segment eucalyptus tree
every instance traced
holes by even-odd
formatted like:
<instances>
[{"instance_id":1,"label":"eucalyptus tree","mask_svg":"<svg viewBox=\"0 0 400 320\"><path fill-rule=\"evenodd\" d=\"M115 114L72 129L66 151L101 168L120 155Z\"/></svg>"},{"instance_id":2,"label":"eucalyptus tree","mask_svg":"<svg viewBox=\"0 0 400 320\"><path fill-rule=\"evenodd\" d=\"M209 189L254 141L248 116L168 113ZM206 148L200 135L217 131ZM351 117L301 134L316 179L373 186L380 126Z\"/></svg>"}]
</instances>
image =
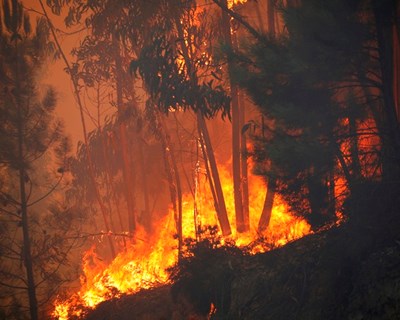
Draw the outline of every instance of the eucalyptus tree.
<instances>
[{"instance_id":1,"label":"eucalyptus tree","mask_svg":"<svg viewBox=\"0 0 400 320\"><path fill-rule=\"evenodd\" d=\"M229 116L229 98L223 87L223 83L220 77L221 69L220 64L213 54L213 39L220 38L220 28L216 28L213 24L212 17L206 9L200 10L195 1L163 2L165 13L162 18L152 30L149 40L140 52L138 58L131 63L131 70L142 78L149 93L152 103L157 105L158 109L165 113L175 110L190 110L196 114L199 130L199 134L206 147L202 149L208 153L203 155L209 165L209 176L214 192L214 201L223 235L229 235L231 232L215 159L210 139L204 118L211 118L221 111L222 117ZM172 20L167 19L163 17L172 17Z\"/></svg>"},{"instance_id":2,"label":"eucalyptus tree","mask_svg":"<svg viewBox=\"0 0 400 320\"><path fill-rule=\"evenodd\" d=\"M73 66L74 78L89 96L99 87L103 88L102 96L107 96L101 104L110 110L104 120L98 117L97 124L97 132L89 134L90 138L81 146L82 150L92 150L98 142L102 141L103 149L114 151L114 158L119 160L119 167L113 171L98 171L97 168L114 169L95 162L105 162L106 152L95 160L93 156L94 177L99 185L104 184L113 188L112 193L118 197L122 196L125 200L128 213L129 229L132 234L135 230L137 221L141 220L148 229L151 225L151 215L149 189L149 179L144 173L150 169L150 165L144 159L147 147L144 140L151 140L151 136L145 138L146 119L137 100L137 93L131 77L128 71L129 61L135 57L136 53L142 45L151 25L159 14L159 4L155 5L146 2L130 1L123 1L116 3L112 1L51 1L47 3L55 13L60 14L63 6L68 7L69 13L65 20L67 26L79 23L85 18L85 23L90 29L89 33L78 47L73 50L73 54L76 60ZM111 136L120 141L111 150L107 145L107 138L99 140L101 136ZM139 193L143 194L143 209L142 214L138 214L140 202L138 198ZM121 171L124 187L120 188L114 183L108 184L106 180L119 183ZM100 194L106 203L108 196ZM116 211L108 209L109 213ZM140 184L140 189L135 185Z\"/></svg>"},{"instance_id":3,"label":"eucalyptus tree","mask_svg":"<svg viewBox=\"0 0 400 320\"><path fill-rule=\"evenodd\" d=\"M0 82L1 145L0 152L0 196L1 260L0 285L2 289L1 299L4 304L7 318L22 318L28 311L31 319L39 319L39 310L43 311L44 304L50 299L62 282L69 251L75 243L65 239L73 234L71 227L73 216L67 214L65 205L61 197L56 195L57 190L62 186L67 164L66 160L69 149L69 143L63 132L63 124L54 117L56 102L56 93L51 87L39 88L37 78L45 63L52 46L48 41L49 31L44 20L39 18L36 22L36 29L32 30L29 17L24 11L21 3L16 0L4 0L1 9L1 35L0 71L2 75Z\"/></svg>"}]
</instances>

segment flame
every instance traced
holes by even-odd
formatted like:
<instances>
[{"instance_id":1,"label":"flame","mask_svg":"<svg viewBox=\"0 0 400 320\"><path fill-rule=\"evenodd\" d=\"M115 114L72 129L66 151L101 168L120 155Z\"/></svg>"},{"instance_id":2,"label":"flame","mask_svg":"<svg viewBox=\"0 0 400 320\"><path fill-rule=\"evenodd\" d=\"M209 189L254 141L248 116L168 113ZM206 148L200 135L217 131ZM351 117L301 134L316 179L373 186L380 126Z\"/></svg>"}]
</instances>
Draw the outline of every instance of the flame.
<instances>
[{"instance_id":1,"label":"flame","mask_svg":"<svg viewBox=\"0 0 400 320\"><path fill-rule=\"evenodd\" d=\"M227 3L228 8L231 9L232 9L234 5L243 4L247 2L247 0L228 0Z\"/></svg>"},{"instance_id":2,"label":"flame","mask_svg":"<svg viewBox=\"0 0 400 320\"><path fill-rule=\"evenodd\" d=\"M266 188L265 183L262 177L251 175L248 176L249 194L249 220L250 228L249 232L243 233L236 232L233 180L227 165L219 167L219 172L229 219L232 229L232 234L229 240L234 240L236 245L240 247L246 246L260 237L257 229L259 220L264 204L266 193ZM274 243L277 247L299 238L311 232L309 224L302 218L295 217L288 213L286 204L277 196L275 196L274 205L268 230L263 236ZM213 225L218 225L212 197L206 182L207 177L204 175L200 185L201 193L197 204L199 211L200 226ZM187 195L184 199L184 206L183 223L184 237L194 237L193 213L194 209L194 205L192 196ZM255 253L265 250L258 248ZM191 216L187 213L191 212Z\"/></svg>"},{"instance_id":3,"label":"flame","mask_svg":"<svg viewBox=\"0 0 400 320\"><path fill-rule=\"evenodd\" d=\"M85 310L93 308L105 300L117 297L125 293L134 293L141 290L170 282L166 269L175 265L178 259L176 229L173 210L171 208L169 214L159 221L157 230L150 236L143 230L139 230L127 248L121 251L113 261L108 265L101 261L97 255L95 245L83 255L83 274L80 279L81 289L66 300L59 299L55 304L53 315L55 319L64 320L74 316L78 317L84 315ZM245 233L236 233L235 226L233 188L232 177L227 167L221 166L219 172L229 218L233 232L229 240L234 241L237 246L243 247L261 237L257 232L257 225L263 206L266 192L265 184L261 177L249 175L250 231ZM184 238L195 238L194 208L197 207L197 223L202 226L217 225L217 219L210 190L205 173L199 173L198 178L196 203L192 193L184 194L183 199L182 230ZM289 214L284 203L276 197L268 230L264 236L275 246L279 246L310 233L310 226L302 219ZM265 247L253 247L251 254L264 251Z\"/></svg>"}]
</instances>

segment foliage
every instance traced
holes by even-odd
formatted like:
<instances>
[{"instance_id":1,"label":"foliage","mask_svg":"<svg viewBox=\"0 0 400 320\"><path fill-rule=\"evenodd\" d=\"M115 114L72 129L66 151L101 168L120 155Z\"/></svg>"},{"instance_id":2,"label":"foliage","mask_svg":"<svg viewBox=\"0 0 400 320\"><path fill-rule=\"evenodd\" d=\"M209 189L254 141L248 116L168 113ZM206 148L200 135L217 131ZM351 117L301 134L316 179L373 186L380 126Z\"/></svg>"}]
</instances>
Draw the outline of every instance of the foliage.
<instances>
[{"instance_id":1,"label":"foliage","mask_svg":"<svg viewBox=\"0 0 400 320\"><path fill-rule=\"evenodd\" d=\"M49 300L68 277L75 276L73 268L65 270L71 248L77 244L76 240L66 239L76 233L71 230L74 219L80 213L68 211L67 206L59 195L68 166L69 143L63 132L63 125L54 115L57 98L56 93L52 87L39 87L37 79L44 66L52 47L47 40L48 30L46 23L39 18L33 31L30 25L29 18L18 1L3 1L0 16L3 22L0 37L0 73L5 76L0 78L0 210L1 268L0 277L2 308L8 319L20 318L27 313L27 291L31 292L34 285L39 305ZM32 270L35 281L29 274L29 265L33 266Z\"/></svg>"},{"instance_id":2,"label":"foliage","mask_svg":"<svg viewBox=\"0 0 400 320\"><path fill-rule=\"evenodd\" d=\"M335 208L335 196L332 191L340 178L346 179L350 193L355 181L362 179L377 179L376 160L379 155L372 139L385 134L384 128L381 132L371 124L373 115L369 95L377 95L378 99L382 99L381 85L370 74L379 74L379 66L371 51L377 44L372 26L371 13L365 6L368 1L332 1L328 3L311 0L307 0L296 6L281 7L286 30L284 34L274 37L269 35L249 46L241 53L229 53L236 63L236 81L246 90L263 114L264 121L253 137L255 147L252 155L257 164L255 171L259 174L278 179L278 192L283 195L295 212L304 214L315 228L336 218L328 208ZM356 171L357 165L362 160L365 168L363 177ZM372 153L376 156L372 159L363 155ZM378 122L375 112L373 121ZM376 91L368 91L373 86ZM369 132L365 127L372 128Z\"/></svg>"},{"instance_id":3,"label":"foliage","mask_svg":"<svg viewBox=\"0 0 400 320\"><path fill-rule=\"evenodd\" d=\"M214 27L216 23L210 19L205 10L198 12L194 3L178 7L182 10L173 12L168 17L172 21L162 21L158 27L153 28L148 40L142 48L138 57L131 62L130 70L134 74L141 77L152 100L162 112L167 113L174 110L191 110L197 113L198 111L206 117L212 119L220 110L222 117L229 116L229 104L230 100L225 91L220 77L221 71L221 66L213 53L214 38L218 29ZM185 39L181 39L180 32L185 35Z\"/></svg>"}]
</instances>

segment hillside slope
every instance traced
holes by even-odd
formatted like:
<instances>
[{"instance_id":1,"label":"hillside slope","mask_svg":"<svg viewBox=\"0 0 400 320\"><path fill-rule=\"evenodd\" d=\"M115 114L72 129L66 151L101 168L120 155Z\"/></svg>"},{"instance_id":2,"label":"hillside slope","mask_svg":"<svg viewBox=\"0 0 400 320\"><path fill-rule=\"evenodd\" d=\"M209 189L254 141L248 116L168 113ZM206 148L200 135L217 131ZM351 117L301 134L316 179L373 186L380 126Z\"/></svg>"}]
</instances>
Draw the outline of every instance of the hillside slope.
<instances>
[{"instance_id":1,"label":"hillside slope","mask_svg":"<svg viewBox=\"0 0 400 320\"><path fill-rule=\"evenodd\" d=\"M175 284L108 301L99 306L85 319L204 319L272 319L276 320L299 319L347 319L352 320L371 319L400 319L400 244L398 204L397 194L392 192L390 201L381 193L374 190L374 195L362 197L362 201L356 201L357 212L347 223L303 238L267 253L252 256L244 254L236 248L227 246L215 248L213 244L207 241L200 243L193 248L194 256L181 262L172 273ZM209 316L211 302L217 309Z\"/></svg>"}]
</instances>

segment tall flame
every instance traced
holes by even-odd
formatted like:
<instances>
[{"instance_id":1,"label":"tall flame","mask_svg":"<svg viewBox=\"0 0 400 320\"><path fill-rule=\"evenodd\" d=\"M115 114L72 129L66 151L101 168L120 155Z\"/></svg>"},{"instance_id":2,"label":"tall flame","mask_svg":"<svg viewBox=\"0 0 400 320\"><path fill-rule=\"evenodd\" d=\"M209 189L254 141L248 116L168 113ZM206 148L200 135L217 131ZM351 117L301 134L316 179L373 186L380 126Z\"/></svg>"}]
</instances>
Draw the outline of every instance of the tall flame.
<instances>
[{"instance_id":1,"label":"tall flame","mask_svg":"<svg viewBox=\"0 0 400 320\"><path fill-rule=\"evenodd\" d=\"M56 301L53 313L54 318L61 320L67 319L72 316L81 316L85 309L91 309L103 301L120 295L124 293L134 293L140 290L152 287L169 282L167 269L177 263L177 249L176 228L172 208L168 215L158 222L158 229L150 236L143 230L139 230L127 248L118 254L116 258L108 265L104 264L97 256L95 246L88 250L83 256L83 274L80 279L81 289L66 300L60 300ZM230 237L240 248L256 240L261 236L257 232L257 224L263 207L265 195L265 184L261 177L249 175L250 231L246 233L235 233L234 205L232 176L226 167L220 167L219 172L230 222L232 226L233 233ZM217 225L217 219L210 190L207 184L207 177L203 174L199 175L196 201L191 193L185 194L183 198L183 209L182 226L184 238L195 238L194 208L197 208L197 222L200 226ZM287 212L285 204L278 198L275 202L268 230L265 236L274 246L279 246L310 233L310 226L302 219L291 215ZM261 247L253 247L253 254L265 250Z\"/></svg>"}]
</instances>

